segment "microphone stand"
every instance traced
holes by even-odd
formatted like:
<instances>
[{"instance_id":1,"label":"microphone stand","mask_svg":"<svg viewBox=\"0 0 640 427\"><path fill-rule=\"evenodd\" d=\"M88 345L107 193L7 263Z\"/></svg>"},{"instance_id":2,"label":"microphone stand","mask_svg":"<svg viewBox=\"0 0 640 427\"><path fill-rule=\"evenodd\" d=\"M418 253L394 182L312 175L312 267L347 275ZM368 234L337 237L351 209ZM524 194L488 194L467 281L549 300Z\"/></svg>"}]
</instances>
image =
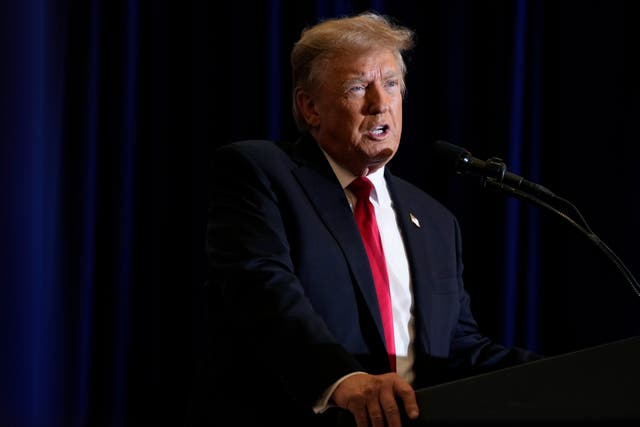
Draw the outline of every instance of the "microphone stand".
<instances>
[{"instance_id":1,"label":"microphone stand","mask_svg":"<svg viewBox=\"0 0 640 427\"><path fill-rule=\"evenodd\" d=\"M577 229L599 248L616 267L630 285L635 293L640 297L640 285L633 275L618 256L592 231L576 207L568 201L551 193L544 193L546 197L552 198L556 201L565 204L575 211L582 223L581 225L565 213L538 197L509 185L503 183L500 179L501 174L498 178L490 177L483 177L483 186L490 189L506 193L511 196L537 205L550 211L564 219ZM495 165L499 168L506 170L504 163L499 158L492 158L487 160L487 162Z\"/></svg>"}]
</instances>

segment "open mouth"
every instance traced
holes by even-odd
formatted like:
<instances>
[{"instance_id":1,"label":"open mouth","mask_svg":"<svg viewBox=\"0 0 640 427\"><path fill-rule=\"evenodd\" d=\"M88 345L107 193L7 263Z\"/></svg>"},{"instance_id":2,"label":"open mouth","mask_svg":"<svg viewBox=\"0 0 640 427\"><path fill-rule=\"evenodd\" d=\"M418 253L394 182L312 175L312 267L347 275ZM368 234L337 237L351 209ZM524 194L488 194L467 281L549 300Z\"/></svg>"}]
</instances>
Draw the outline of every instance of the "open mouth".
<instances>
[{"instance_id":1,"label":"open mouth","mask_svg":"<svg viewBox=\"0 0 640 427\"><path fill-rule=\"evenodd\" d=\"M386 136L389 131L389 126L387 125L381 125L375 127L368 132L371 137L376 138L380 138Z\"/></svg>"}]
</instances>

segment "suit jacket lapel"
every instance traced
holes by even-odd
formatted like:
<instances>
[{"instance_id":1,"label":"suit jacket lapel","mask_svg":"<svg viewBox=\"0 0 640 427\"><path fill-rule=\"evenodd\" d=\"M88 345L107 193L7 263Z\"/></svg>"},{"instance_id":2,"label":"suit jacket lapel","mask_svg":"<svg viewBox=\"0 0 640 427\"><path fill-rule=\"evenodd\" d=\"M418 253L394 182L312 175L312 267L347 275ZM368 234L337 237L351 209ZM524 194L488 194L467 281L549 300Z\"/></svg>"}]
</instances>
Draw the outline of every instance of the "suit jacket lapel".
<instances>
[{"instance_id":1,"label":"suit jacket lapel","mask_svg":"<svg viewBox=\"0 0 640 427\"><path fill-rule=\"evenodd\" d=\"M430 290L427 285L429 281L428 271L433 271L430 264L434 258L431 254L436 248L427 244L428 240L423 237L434 233L428 229L431 225L427 218L414 217L418 209L413 205L413 199L407 194L403 194L400 186L395 185L393 176L387 167L385 171L385 176L394 206L400 230L405 244L411 275L414 304L418 309L414 310L416 342L428 354L430 349L429 334L431 326L430 314L432 310L433 299ZM418 221L419 225L415 223L413 217Z\"/></svg>"},{"instance_id":2,"label":"suit jacket lapel","mask_svg":"<svg viewBox=\"0 0 640 427\"><path fill-rule=\"evenodd\" d=\"M369 263L353 214L340 184L327 160L315 141L309 137L300 139L293 150L292 157L300 166L292 171L322 220L335 238L342 250L353 274L355 280L376 324L380 338L384 343L384 333L375 288Z\"/></svg>"}]
</instances>

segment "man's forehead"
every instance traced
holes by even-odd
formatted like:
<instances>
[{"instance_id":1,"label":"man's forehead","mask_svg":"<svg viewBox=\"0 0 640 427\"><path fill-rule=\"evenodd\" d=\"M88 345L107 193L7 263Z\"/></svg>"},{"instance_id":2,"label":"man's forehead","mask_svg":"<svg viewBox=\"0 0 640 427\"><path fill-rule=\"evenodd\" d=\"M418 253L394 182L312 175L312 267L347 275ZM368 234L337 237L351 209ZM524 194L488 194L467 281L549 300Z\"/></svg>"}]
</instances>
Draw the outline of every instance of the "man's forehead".
<instances>
[{"instance_id":1,"label":"man's forehead","mask_svg":"<svg viewBox=\"0 0 640 427\"><path fill-rule=\"evenodd\" d=\"M365 56L353 57L346 56L338 58L327 65L333 71L354 79L378 76L390 76L400 73L400 68L394 56L390 56L386 59L382 60L378 57Z\"/></svg>"}]
</instances>

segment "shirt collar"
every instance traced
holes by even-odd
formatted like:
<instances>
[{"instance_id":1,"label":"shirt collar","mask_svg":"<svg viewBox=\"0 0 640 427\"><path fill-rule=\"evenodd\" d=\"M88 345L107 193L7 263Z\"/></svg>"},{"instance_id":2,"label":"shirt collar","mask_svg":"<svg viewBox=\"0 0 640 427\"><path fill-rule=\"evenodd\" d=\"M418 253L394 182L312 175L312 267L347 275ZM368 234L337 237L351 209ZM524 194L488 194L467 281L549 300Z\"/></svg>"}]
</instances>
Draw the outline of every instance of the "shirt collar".
<instances>
[{"instance_id":1,"label":"shirt collar","mask_svg":"<svg viewBox=\"0 0 640 427\"><path fill-rule=\"evenodd\" d=\"M380 205L390 204L390 197L386 186L386 182L384 178L384 172L385 168L384 166L373 172L367 175L367 177L373 184L374 188L371 195L372 199ZM324 150L320 147L325 156L329 162L331 167L339 181L343 189L346 189L347 187L356 177L353 173L339 164Z\"/></svg>"}]
</instances>

